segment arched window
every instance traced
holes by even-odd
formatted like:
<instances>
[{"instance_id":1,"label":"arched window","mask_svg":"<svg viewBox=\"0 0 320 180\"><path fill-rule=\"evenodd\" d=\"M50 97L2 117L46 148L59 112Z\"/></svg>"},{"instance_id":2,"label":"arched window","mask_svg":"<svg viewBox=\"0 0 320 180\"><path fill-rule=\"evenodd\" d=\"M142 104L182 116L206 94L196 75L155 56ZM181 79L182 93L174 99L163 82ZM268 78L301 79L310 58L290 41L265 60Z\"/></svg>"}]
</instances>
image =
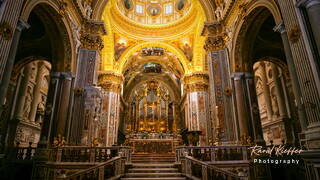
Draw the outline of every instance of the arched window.
<instances>
[{"instance_id":1,"label":"arched window","mask_svg":"<svg viewBox=\"0 0 320 180\"><path fill-rule=\"evenodd\" d=\"M141 14L143 14L143 5L137 4L136 7L136 13Z\"/></svg>"},{"instance_id":2,"label":"arched window","mask_svg":"<svg viewBox=\"0 0 320 180\"><path fill-rule=\"evenodd\" d=\"M172 4L166 4L165 7L165 15L172 14L173 11Z\"/></svg>"}]
</instances>

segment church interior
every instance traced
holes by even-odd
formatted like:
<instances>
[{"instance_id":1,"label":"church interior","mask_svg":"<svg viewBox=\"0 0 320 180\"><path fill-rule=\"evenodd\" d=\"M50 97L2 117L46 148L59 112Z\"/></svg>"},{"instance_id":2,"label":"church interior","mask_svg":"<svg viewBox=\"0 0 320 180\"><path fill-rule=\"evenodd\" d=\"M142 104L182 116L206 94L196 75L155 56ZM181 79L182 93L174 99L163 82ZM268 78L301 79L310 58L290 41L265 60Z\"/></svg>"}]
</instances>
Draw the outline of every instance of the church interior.
<instances>
[{"instance_id":1,"label":"church interior","mask_svg":"<svg viewBox=\"0 0 320 180\"><path fill-rule=\"evenodd\" d=\"M0 0L0 175L0 179L12 180L178 180L320 180L320 0Z\"/></svg>"}]
</instances>

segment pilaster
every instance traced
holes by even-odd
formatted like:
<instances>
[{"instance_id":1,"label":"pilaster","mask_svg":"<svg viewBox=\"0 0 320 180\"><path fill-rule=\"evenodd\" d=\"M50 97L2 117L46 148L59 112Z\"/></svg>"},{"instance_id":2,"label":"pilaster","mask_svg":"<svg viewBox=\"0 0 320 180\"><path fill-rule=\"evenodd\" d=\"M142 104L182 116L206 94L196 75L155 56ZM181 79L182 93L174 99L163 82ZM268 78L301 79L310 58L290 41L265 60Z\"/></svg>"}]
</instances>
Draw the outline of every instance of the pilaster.
<instances>
[{"instance_id":1,"label":"pilaster","mask_svg":"<svg viewBox=\"0 0 320 180\"><path fill-rule=\"evenodd\" d=\"M230 69L228 57L228 53L226 48L226 44L229 39L225 29L224 22L220 22L216 23L206 22L202 34L202 35L207 37L204 48L208 54L209 73L210 83L213 86L210 86L210 108L213 127L214 133L213 138L217 145L222 141L225 143L231 143L237 140L237 135L235 130L234 111L232 107L232 93L229 68Z\"/></svg>"}]
</instances>

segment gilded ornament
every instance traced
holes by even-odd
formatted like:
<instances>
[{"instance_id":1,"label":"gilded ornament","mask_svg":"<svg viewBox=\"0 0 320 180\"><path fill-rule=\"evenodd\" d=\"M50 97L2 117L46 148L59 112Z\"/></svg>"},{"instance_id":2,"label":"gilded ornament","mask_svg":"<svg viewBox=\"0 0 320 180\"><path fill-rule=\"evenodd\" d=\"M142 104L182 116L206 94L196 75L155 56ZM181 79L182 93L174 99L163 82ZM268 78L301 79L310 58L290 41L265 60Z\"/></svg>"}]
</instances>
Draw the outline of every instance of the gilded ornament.
<instances>
[{"instance_id":1,"label":"gilded ornament","mask_svg":"<svg viewBox=\"0 0 320 180\"><path fill-rule=\"evenodd\" d=\"M293 43L297 43L298 42L301 35L301 31L299 27L300 26L294 26L290 31L288 36L289 40Z\"/></svg>"},{"instance_id":2,"label":"gilded ornament","mask_svg":"<svg viewBox=\"0 0 320 180\"><path fill-rule=\"evenodd\" d=\"M229 88L225 88L224 90L224 94L227 96L231 96L232 94L232 89L228 87Z\"/></svg>"},{"instance_id":3,"label":"gilded ornament","mask_svg":"<svg viewBox=\"0 0 320 180\"><path fill-rule=\"evenodd\" d=\"M98 85L102 87L105 91L110 91L118 93L121 91L121 85L123 81L123 76L119 74L113 73L100 73L98 77Z\"/></svg>"},{"instance_id":4,"label":"gilded ornament","mask_svg":"<svg viewBox=\"0 0 320 180\"><path fill-rule=\"evenodd\" d=\"M206 41L205 42L204 49L207 51L214 51L218 50L223 49L226 47L226 43L229 39L229 38L225 30L224 24L223 22L215 23L206 22L202 32L202 35L207 37Z\"/></svg>"},{"instance_id":5,"label":"gilded ornament","mask_svg":"<svg viewBox=\"0 0 320 180\"><path fill-rule=\"evenodd\" d=\"M104 47L102 36L106 34L106 29L105 31L104 23L100 21L87 20L85 21L84 21L80 37L80 41L82 46L82 48L97 50L101 51Z\"/></svg>"},{"instance_id":6,"label":"gilded ornament","mask_svg":"<svg viewBox=\"0 0 320 180\"><path fill-rule=\"evenodd\" d=\"M59 0L58 2L59 8L58 12L62 17L64 15L66 10L67 4L64 0Z\"/></svg>"},{"instance_id":7,"label":"gilded ornament","mask_svg":"<svg viewBox=\"0 0 320 180\"><path fill-rule=\"evenodd\" d=\"M83 94L85 90L84 89L79 87L75 87L74 90L74 94L77 96L79 96Z\"/></svg>"},{"instance_id":8,"label":"gilded ornament","mask_svg":"<svg viewBox=\"0 0 320 180\"><path fill-rule=\"evenodd\" d=\"M10 40L12 38L13 32L12 27L7 23L5 22L1 24L0 27L0 35L3 39L8 40Z\"/></svg>"}]
</instances>

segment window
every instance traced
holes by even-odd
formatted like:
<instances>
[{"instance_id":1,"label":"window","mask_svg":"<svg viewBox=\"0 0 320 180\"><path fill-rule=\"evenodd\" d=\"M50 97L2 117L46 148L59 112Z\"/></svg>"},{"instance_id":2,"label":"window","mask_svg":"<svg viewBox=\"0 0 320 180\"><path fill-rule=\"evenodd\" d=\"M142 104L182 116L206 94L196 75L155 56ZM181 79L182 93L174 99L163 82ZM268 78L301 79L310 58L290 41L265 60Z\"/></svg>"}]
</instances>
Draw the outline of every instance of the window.
<instances>
[{"instance_id":1,"label":"window","mask_svg":"<svg viewBox=\"0 0 320 180\"><path fill-rule=\"evenodd\" d=\"M137 4L136 7L136 13L143 14L143 6L139 4Z\"/></svg>"},{"instance_id":2,"label":"window","mask_svg":"<svg viewBox=\"0 0 320 180\"><path fill-rule=\"evenodd\" d=\"M172 14L172 9L173 11L172 4L166 4L165 7L165 15Z\"/></svg>"}]
</instances>

